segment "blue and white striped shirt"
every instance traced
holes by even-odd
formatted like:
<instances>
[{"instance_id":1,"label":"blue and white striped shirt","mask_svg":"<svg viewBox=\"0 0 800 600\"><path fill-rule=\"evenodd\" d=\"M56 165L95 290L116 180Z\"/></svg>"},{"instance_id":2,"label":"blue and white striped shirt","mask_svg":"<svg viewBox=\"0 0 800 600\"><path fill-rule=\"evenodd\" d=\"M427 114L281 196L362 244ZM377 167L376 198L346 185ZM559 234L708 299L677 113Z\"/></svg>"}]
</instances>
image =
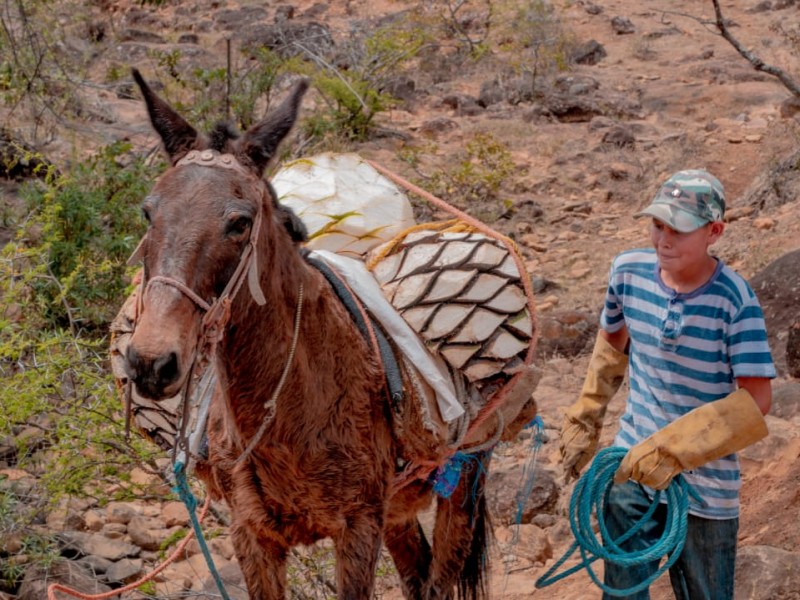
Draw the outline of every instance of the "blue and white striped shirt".
<instances>
[{"instance_id":1,"label":"blue and white striped shirt","mask_svg":"<svg viewBox=\"0 0 800 600\"><path fill-rule=\"evenodd\" d=\"M661 281L655 250L630 250L617 256L613 262L605 303L601 317L601 327L612 334L626 325L631 339L629 368L630 390L626 408L614 444L630 448L692 409L726 396L737 389L736 377L775 378L776 372L768 345L763 312L752 289L742 277L719 260L713 276L700 288L687 294L677 293ZM704 506L692 501L690 512L702 517L714 519L736 518L739 513L740 470L737 455L730 455L683 474L703 499Z\"/></svg>"}]
</instances>

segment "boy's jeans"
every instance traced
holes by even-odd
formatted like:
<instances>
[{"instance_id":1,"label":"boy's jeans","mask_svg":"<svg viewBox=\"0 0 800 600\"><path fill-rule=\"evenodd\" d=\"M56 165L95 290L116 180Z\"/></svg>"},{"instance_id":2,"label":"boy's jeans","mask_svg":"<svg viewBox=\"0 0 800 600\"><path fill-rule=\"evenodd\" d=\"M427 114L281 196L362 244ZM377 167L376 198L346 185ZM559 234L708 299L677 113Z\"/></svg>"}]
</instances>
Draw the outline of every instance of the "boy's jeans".
<instances>
[{"instance_id":1,"label":"boy's jeans","mask_svg":"<svg viewBox=\"0 0 800 600\"><path fill-rule=\"evenodd\" d=\"M681 555L669 571L671 583L677 600L733 600L734 574L739 518L727 520L713 520L689 515L686 543ZM650 506L651 500L638 482L629 481L612 487L605 514L606 524L613 539L617 539L633 527ZM659 562L631 567L622 567L606 563L604 581L607 586L619 589L629 588L643 581L658 569ZM645 548L653 544L662 534L666 515L666 505L662 504L656 510L653 516L633 538L621 545L627 551ZM650 593L646 590L626 597L630 600L649 600ZM611 600L616 597L604 594L603 600Z\"/></svg>"}]
</instances>

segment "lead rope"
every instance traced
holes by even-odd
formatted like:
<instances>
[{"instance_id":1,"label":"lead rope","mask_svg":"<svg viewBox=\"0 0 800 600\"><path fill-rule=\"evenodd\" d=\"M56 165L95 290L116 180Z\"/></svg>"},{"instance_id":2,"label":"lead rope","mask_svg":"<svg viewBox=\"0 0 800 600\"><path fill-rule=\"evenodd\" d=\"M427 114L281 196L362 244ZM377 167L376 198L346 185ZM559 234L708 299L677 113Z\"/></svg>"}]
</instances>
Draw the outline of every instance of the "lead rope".
<instances>
[{"instance_id":1,"label":"lead rope","mask_svg":"<svg viewBox=\"0 0 800 600\"><path fill-rule=\"evenodd\" d=\"M190 489L187 480L185 466L182 462L177 462L174 468L174 474L177 482L174 490L186 506L192 526L200 548L208 568L223 599L224 600L231 600L226 590L221 576L217 570L206 541L203 534L202 528L196 514L197 501Z\"/></svg>"}]
</instances>

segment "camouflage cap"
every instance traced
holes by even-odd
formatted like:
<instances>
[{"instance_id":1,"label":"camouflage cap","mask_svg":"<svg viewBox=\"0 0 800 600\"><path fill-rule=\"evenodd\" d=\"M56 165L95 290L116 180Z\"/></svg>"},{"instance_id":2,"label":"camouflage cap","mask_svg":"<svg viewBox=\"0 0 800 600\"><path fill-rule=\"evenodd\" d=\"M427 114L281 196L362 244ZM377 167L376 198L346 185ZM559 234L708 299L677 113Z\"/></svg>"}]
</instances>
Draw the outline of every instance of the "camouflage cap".
<instances>
[{"instance_id":1,"label":"camouflage cap","mask_svg":"<svg viewBox=\"0 0 800 600\"><path fill-rule=\"evenodd\" d=\"M681 170L672 175L661 187L649 206L633 216L637 217L650 216L663 222L676 231L687 233L693 231L710 222L720 221L724 218L725 205L724 188L718 179L703 169Z\"/></svg>"}]
</instances>

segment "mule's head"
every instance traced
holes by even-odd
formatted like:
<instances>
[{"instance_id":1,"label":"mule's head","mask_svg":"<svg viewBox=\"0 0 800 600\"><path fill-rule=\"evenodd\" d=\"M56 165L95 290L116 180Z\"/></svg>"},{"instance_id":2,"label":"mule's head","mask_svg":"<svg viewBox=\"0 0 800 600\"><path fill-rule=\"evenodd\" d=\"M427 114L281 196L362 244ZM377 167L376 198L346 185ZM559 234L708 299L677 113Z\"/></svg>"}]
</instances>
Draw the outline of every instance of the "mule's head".
<instances>
[{"instance_id":1,"label":"mule's head","mask_svg":"<svg viewBox=\"0 0 800 600\"><path fill-rule=\"evenodd\" d=\"M142 308L126 356L128 374L141 395L157 400L172 397L183 387L194 360L203 316L215 299L220 297L245 256L255 250L256 236L264 238L272 221L279 221L294 239L301 239L304 232L296 217L279 208L269 186L262 178L263 171L294 123L307 82L301 81L279 108L241 135L221 124L209 135L200 134L150 88L135 69L133 75L143 94L152 124L159 135L172 165L159 179L143 203L143 213L150 225L141 246L144 274ZM251 273L251 285L258 286L258 273Z\"/></svg>"}]
</instances>

